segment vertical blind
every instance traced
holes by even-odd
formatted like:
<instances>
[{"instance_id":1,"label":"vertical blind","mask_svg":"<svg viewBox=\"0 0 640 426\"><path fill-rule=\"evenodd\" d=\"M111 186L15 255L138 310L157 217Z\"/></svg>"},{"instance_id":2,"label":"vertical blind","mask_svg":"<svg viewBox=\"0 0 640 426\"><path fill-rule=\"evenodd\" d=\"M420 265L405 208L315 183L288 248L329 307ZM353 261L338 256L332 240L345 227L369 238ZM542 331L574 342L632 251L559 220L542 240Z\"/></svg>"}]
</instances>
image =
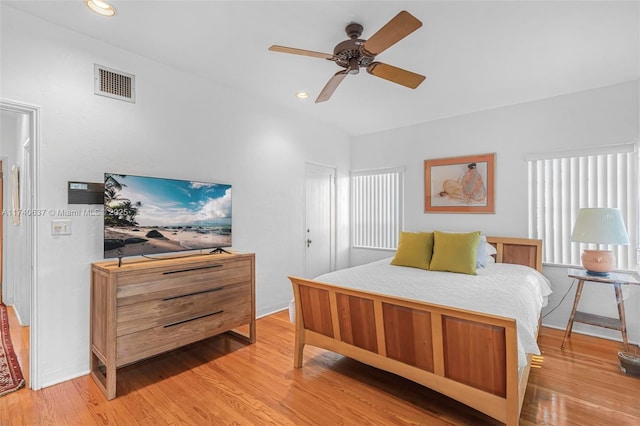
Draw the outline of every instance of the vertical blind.
<instances>
[{"instance_id":1,"label":"vertical blind","mask_svg":"<svg viewBox=\"0 0 640 426\"><path fill-rule=\"evenodd\" d=\"M529 177L529 237L543 239L544 243L543 263L580 266L580 257L582 250L595 247L588 244L571 242L570 238L577 214L580 208L617 208L621 211L631 244L627 246L609 245L601 245L600 249L613 250L616 256L618 269L634 269L637 265L636 249L638 245L638 158L634 143L578 150L564 151L542 154L531 154L527 156Z\"/></svg>"},{"instance_id":2,"label":"vertical blind","mask_svg":"<svg viewBox=\"0 0 640 426\"><path fill-rule=\"evenodd\" d=\"M352 246L361 248L396 249L400 232L402 228L403 214L402 206L403 200L403 170L399 168L357 172L351 172L351 200L352 222Z\"/></svg>"}]
</instances>

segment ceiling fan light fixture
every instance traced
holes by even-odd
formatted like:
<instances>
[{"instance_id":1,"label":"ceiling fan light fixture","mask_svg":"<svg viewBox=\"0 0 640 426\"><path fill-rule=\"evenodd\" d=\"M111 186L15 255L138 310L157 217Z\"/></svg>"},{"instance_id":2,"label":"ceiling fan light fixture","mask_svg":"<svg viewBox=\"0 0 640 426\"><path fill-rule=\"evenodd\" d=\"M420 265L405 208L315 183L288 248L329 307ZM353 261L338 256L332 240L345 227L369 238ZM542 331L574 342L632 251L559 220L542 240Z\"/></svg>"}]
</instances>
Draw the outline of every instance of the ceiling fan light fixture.
<instances>
[{"instance_id":1,"label":"ceiling fan light fixture","mask_svg":"<svg viewBox=\"0 0 640 426\"><path fill-rule=\"evenodd\" d=\"M111 17L116 15L117 11L112 5L107 2L103 0L84 0L84 3L94 12L103 16Z\"/></svg>"},{"instance_id":2,"label":"ceiling fan light fixture","mask_svg":"<svg viewBox=\"0 0 640 426\"><path fill-rule=\"evenodd\" d=\"M310 96L311 95L307 92L301 91L297 92L296 92L295 96L299 99L308 99Z\"/></svg>"},{"instance_id":3,"label":"ceiling fan light fixture","mask_svg":"<svg viewBox=\"0 0 640 426\"><path fill-rule=\"evenodd\" d=\"M357 57L352 57L354 58L350 58L349 63L348 70L349 74L355 75L359 73L359 69L360 65Z\"/></svg>"}]
</instances>

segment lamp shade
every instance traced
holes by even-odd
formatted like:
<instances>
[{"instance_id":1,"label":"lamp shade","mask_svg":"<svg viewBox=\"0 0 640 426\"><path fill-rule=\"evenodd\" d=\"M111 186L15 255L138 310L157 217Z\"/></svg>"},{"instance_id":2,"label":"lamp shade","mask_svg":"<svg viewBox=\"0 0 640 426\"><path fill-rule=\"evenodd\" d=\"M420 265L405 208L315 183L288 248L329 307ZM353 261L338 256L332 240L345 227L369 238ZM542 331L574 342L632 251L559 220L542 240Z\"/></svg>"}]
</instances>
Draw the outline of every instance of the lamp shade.
<instances>
[{"instance_id":1,"label":"lamp shade","mask_svg":"<svg viewBox=\"0 0 640 426\"><path fill-rule=\"evenodd\" d=\"M571 237L571 241L586 243L628 245L630 244L628 236L621 213L618 209L612 208L581 208L578 213Z\"/></svg>"}]
</instances>

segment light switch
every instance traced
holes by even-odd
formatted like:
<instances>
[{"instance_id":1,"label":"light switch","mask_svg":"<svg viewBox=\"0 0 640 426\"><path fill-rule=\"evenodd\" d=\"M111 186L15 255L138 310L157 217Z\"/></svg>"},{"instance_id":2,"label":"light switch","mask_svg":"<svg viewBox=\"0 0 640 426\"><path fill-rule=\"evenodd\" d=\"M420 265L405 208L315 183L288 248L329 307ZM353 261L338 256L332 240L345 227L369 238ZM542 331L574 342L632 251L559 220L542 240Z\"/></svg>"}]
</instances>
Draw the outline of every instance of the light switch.
<instances>
[{"instance_id":1,"label":"light switch","mask_svg":"<svg viewBox=\"0 0 640 426\"><path fill-rule=\"evenodd\" d=\"M52 229L51 231L52 235L71 235L71 220L52 220Z\"/></svg>"}]
</instances>

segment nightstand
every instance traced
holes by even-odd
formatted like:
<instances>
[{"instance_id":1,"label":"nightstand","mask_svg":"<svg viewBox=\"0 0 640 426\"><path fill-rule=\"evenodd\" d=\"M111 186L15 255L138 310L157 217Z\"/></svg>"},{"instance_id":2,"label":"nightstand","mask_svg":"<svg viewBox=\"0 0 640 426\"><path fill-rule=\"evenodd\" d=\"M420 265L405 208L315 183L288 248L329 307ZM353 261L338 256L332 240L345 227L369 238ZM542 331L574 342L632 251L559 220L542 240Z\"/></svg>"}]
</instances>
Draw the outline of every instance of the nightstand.
<instances>
[{"instance_id":1,"label":"nightstand","mask_svg":"<svg viewBox=\"0 0 640 426\"><path fill-rule=\"evenodd\" d=\"M568 269L568 276L578 280L578 285L572 310L561 346L563 350L567 340L571 335L573 324L577 322L620 331L622 335L625 350L628 350L628 345L624 304L621 287L624 285L640 285L640 281L633 276L625 273L612 272L605 276L590 275L583 269L574 269ZM603 284L613 285L617 302L619 319L577 311L578 306L585 281Z\"/></svg>"}]
</instances>

